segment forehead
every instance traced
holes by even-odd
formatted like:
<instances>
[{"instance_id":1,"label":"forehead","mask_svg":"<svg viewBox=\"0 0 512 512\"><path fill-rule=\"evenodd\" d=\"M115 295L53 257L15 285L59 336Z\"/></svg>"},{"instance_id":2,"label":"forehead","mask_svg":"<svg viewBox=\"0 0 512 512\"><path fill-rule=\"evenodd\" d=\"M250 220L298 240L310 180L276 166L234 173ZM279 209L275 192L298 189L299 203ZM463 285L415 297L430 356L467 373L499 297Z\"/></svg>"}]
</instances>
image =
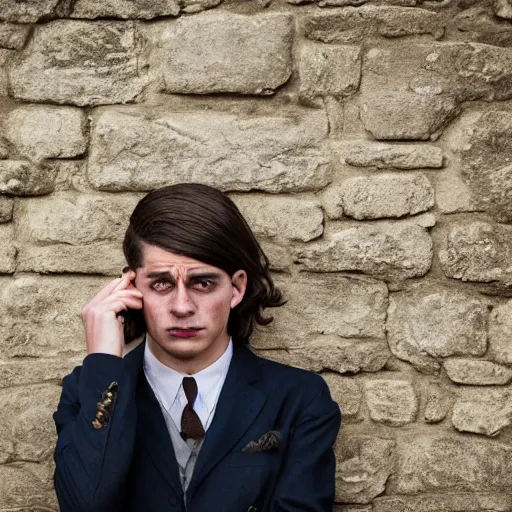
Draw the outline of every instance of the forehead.
<instances>
[{"instance_id":1,"label":"forehead","mask_svg":"<svg viewBox=\"0 0 512 512\"><path fill-rule=\"evenodd\" d=\"M185 271L198 270L214 270L218 272L223 272L221 269L195 259L185 256L177 254L153 245L143 244L143 263L142 268L146 273L151 272L163 271L175 269L180 269Z\"/></svg>"}]
</instances>

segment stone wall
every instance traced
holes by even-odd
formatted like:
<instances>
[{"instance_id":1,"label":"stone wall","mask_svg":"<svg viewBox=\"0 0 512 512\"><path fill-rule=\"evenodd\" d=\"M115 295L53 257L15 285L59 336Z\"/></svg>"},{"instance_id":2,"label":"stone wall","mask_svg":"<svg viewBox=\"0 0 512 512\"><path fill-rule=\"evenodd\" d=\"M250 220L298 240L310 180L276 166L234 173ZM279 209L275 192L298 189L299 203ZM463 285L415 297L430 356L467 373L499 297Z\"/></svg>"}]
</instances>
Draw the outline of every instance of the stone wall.
<instances>
[{"instance_id":1,"label":"stone wall","mask_svg":"<svg viewBox=\"0 0 512 512\"><path fill-rule=\"evenodd\" d=\"M51 483L54 428L51 417L60 393L60 379L84 357L84 345L79 314L82 305L124 266L120 244L130 211L144 192L166 184L194 181L215 185L232 194L271 257L277 281L290 299L269 328L258 330L252 345L264 356L321 372L344 411L344 425L337 444L337 512L512 512L512 343L512 25L512 0L224 0L0 0L0 211L0 321L3 334L0 353L0 511L57 511Z\"/></svg>"}]
</instances>

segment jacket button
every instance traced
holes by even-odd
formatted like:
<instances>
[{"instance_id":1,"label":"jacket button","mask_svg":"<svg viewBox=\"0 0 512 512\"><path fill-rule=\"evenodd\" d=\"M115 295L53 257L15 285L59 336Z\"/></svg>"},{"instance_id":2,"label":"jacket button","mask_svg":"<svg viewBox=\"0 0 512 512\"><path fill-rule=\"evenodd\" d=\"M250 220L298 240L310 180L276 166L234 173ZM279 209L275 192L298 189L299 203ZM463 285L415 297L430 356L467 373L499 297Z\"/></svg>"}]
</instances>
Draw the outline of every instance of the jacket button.
<instances>
[{"instance_id":1,"label":"jacket button","mask_svg":"<svg viewBox=\"0 0 512 512\"><path fill-rule=\"evenodd\" d=\"M257 512L257 508L253 506L250 506L247 512Z\"/></svg>"}]
</instances>

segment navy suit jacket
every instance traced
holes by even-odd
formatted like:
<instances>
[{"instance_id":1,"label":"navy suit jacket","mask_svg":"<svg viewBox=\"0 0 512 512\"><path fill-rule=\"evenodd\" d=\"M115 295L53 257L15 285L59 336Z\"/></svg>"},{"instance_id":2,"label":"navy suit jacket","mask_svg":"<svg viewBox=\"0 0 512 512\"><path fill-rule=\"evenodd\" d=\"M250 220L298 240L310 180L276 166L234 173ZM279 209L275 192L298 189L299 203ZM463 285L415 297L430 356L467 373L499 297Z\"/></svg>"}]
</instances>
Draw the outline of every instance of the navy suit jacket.
<instances>
[{"instance_id":1,"label":"navy suit jacket","mask_svg":"<svg viewBox=\"0 0 512 512\"><path fill-rule=\"evenodd\" d=\"M81 366L64 378L61 398L54 416L58 434L55 456L56 467L54 483L62 512L184 512L204 512L211 510L218 512L333 512L335 461L332 447L340 426L340 411L323 379L316 374L257 357L245 346L235 343L233 357L218 402L214 418L206 434L187 493L185 504L173 447L160 407L146 379L142 368L144 347L143 342L124 358L103 354L89 354ZM92 424L101 395L114 380L120 385L110 421L97 431ZM279 449L251 453L242 451L245 446L273 429L282 433Z\"/></svg>"}]
</instances>

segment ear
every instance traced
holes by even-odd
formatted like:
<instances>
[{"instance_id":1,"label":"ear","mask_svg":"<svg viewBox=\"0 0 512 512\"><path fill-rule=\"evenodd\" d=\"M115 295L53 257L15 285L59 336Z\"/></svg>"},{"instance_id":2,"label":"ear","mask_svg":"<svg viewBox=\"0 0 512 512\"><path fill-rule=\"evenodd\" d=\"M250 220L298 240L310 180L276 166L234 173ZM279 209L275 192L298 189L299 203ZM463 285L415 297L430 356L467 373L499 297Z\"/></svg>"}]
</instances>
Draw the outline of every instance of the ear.
<instances>
[{"instance_id":1,"label":"ear","mask_svg":"<svg viewBox=\"0 0 512 512\"><path fill-rule=\"evenodd\" d=\"M239 270L234 273L231 279L233 287L232 298L230 304L231 309L237 306L243 299L247 286L247 273L243 270Z\"/></svg>"}]
</instances>

